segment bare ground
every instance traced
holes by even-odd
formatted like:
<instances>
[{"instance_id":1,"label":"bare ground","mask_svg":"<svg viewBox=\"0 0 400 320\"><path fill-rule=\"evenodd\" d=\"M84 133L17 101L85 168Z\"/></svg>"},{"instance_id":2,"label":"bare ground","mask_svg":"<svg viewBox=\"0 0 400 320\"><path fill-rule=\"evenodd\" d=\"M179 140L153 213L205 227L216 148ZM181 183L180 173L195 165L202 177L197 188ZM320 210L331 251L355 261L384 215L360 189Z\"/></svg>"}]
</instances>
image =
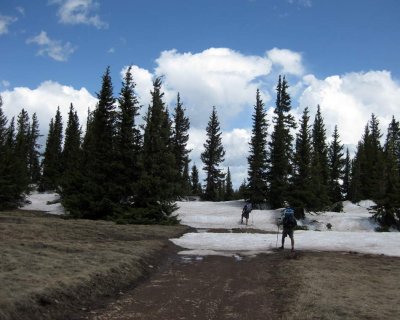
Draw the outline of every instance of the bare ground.
<instances>
[{"instance_id":1,"label":"bare ground","mask_svg":"<svg viewBox=\"0 0 400 320\"><path fill-rule=\"evenodd\" d=\"M352 253L300 252L293 258L288 251L242 258L217 256L201 257L177 256L172 248L169 257L151 277L136 287L104 301L98 301L97 305L75 318L96 320L127 319L153 320L158 319L243 319L400 319L400 293L398 289L400 278L400 259L381 256L360 255Z\"/></svg>"}]
</instances>

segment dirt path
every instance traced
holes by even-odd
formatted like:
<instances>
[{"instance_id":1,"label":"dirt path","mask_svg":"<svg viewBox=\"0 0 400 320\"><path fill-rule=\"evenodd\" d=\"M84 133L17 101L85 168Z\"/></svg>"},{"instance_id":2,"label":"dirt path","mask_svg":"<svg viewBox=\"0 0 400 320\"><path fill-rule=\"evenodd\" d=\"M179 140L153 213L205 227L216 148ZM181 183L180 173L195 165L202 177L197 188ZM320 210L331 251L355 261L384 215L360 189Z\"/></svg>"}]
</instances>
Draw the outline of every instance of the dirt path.
<instances>
[{"instance_id":1,"label":"dirt path","mask_svg":"<svg viewBox=\"0 0 400 320\"><path fill-rule=\"evenodd\" d=\"M289 251L261 254L255 257L224 257L218 256L198 257L180 256L173 252L177 248L172 248L168 258L150 277L134 288L102 302L76 319L104 320L109 319L173 320L184 319L244 319L400 319L400 308L398 304L400 297L397 285L400 280L400 258L342 253L316 252L299 252L296 259L289 259Z\"/></svg>"},{"instance_id":2,"label":"dirt path","mask_svg":"<svg viewBox=\"0 0 400 320\"><path fill-rule=\"evenodd\" d=\"M104 308L93 309L79 319L139 319L143 320L160 319L277 319L282 305L280 298L286 289L281 287L283 281L276 275L282 261L282 254L263 254L252 258L210 256L206 257L195 257L171 255L168 262L149 279L141 284L130 292L126 292L114 301L109 301Z\"/></svg>"}]
</instances>

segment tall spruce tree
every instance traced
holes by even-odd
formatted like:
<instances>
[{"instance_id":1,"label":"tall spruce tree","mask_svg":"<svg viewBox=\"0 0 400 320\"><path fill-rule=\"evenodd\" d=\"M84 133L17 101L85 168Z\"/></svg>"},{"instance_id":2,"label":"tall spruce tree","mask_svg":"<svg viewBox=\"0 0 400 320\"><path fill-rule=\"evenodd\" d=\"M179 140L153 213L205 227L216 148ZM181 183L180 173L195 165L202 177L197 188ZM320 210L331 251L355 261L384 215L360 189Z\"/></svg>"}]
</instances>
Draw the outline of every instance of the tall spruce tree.
<instances>
[{"instance_id":1,"label":"tall spruce tree","mask_svg":"<svg viewBox=\"0 0 400 320\"><path fill-rule=\"evenodd\" d=\"M187 191L188 171L184 174L189 162L190 162L189 157L190 150L187 149L187 144L189 137L188 133L190 126L189 118L185 116L185 110L182 103L180 99L180 95L178 92L176 106L174 112L173 146L176 163L178 186L177 195L183 195Z\"/></svg>"},{"instance_id":2,"label":"tall spruce tree","mask_svg":"<svg viewBox=\"0 0 400 320\"><path fill-rule=\"evenodd\" d=\"M131 71L131 67L129 67L126 72L118 101L119 106L117 117L116 153L118 165L115 173L117 176L117 185L120 189L120 192L123 203L127 203L130 197L132 197L137 189L137 186L140 175L139 163L139 158L141 135L136 123L136 118L139 114L140 107L134 90L135 88L135 83Z\"/></svg>"},{"instance_id":3,"label":"tall spruce tree","mask_svg":"<svg viewBox=\"0 0 400 320\"><path fill-rule=\"evenodd\" d=\"M228 201L233 200L234 196L234 192L233 187L230 170L229 166L228 168L226 178L225 195L225 199L223 200Z\"/></svg>"},{"instance_id":4,"label":"tall spruce tree","mask_svg":"<svg viewBox=\"0 0 400 320\"><path fill-rule=\"evenodd\" d=\"M15 138L15 147L14 152L16 167L16 183L19 190L25 191L29 191L28 185L30 181L29 176L28 165L29 143L29 127L30 125L28 112L22 109L18 116L17 121L17 130Z\"/></svg>"},{"instance_id":5,"label":"tall spruce tree","mask_svg":"<svg viewBox=\"0 0 400 320\"><path fill-rule=\"evenodd\" d=\"M60 191L62 196L62 202L65 208L76 208L80 205L73 202L77 200L79 202L81 189L84 182L82 171L83 170L82 163L81 136L81 130L78 116L71 102L67 123L65 131L65 136L63 150L61 156L62 174L60 182L61 187Z\"/></svg>"},{"instance_id":6,"label":"tall spruce tree","mask_svg":"<svg viewBox=\"0 0 400 320\"><path fill-rule=\"evenodd\" d=\"M400 141L400 126L393 116L392 121L389 125L384 149L385 165L383 174L383 178L385 185L384 195L377 201L377 211L374 217L383 227L395 227L400 231L400 175L398 154Z\"/></svg>"},{"instance_id":7,"label":"tall spruce tree","mask_svg":"<svg viewBox=\"0 0 400 320\"><path fill-rule=\"evenodd\" d=\"M203 197L205 200L216 201L218 200L221 183L224 177L224 174L218 166L224 161L225 151L223 147L219 122L215 106L214 105L206 130L207 138L204 144L205 151L201 155L201 159L204 165L203 169L206 173L204 193Z\"/></svg>"},{"instance_id":8,"label":"tall spruce tree","mask_svg":"<svg viewBox=\"0 0 400 320\"><path fill-rule=\"evenodd\" d=\"M278 208L283 206L289 195L290 182L289 180L292 173L292 145L293 137L290 132L291 129L297 127L294 118L290 113L291 107L291 102L288 90L288 85L284 76L282 80L280 75L279 78L276 90L277 91L276 106L274 111L275 115L273 121L274 127L269 145L269 170L268 174L269 188L269 201L273 209L274 208Z\"/></svg>"},{"instance_id":9,"label":"tall spruce tree","mask_svg":"<svg viewBox=\"0 0 400 320\"><path fill-rule=\"evenodd\" d=\"M312 150L311 135L311 127L309 124L309 109L306 107L303 112L302 118L300 122L300 129L296 137L294 161L294 167L292 181L292 187L289 200L292 205L296 207L304 207L308 209L312 208L315 200L312 190L311 169L311 154Z\"/></svg>"},{"instance_id":10,"label":"tall spruce tree","mask_svg":"<svg viewBox=\"0 0 400 320\"><path fill-rule=\"evenodd\" d=\"M144 133L142 159L143 173L141 177L137 196L135 200L135 206L144 210L136 210L134 219L139 222L152 223L176 223L176 218L170 214L176 209L174 202L176 186L175 178L177 174L174 153L173 155L171 121L163 99L164 94L161 89L162 83L161 78L156 78L153 83L152 100L147 112Z\"/></svg>"},{"instance_id":11,"label":"tall spruce tree","mask_svg":"<svg viewBox=\"0 0 400 320\"><path fill-rule=\"evenodd\" d=\"M199 180L199 172L196 165L194 165L192 166L191 175L191 182L192 194L197 196L201 195L202 191L201 184Z\"/></svg>"},{"instance_id":12,"label":"tall spruce tree","mask_svg":"<svg viewBox=\"0 0 400 320\"><path fill-rule=\"evenodd\" d=\"M87 128L82 148L82 173L84 182L79 193L75 195L74 201L68 202L69 207L67 209L75 216L93 219L102 219L113 216L119 205L119 195L114 173L116 165L115 144L116 123L115 106L115 99L113 95L113 87L109 68L108 66L102 77L102 85L99 93L97 93L98 103L95 109L88 118Z\"/></svg>"},{"instance_id":13,"label":"tall spruce tree","mask_svg":"<svg viewBox=\"0 0 400 320\"><path fill-rule=\"evenodd\" d=\"M49 125L49 130L47 138L42 166L43 173L40 181L39 190L43 191L48 190L55 190L59 185L62 173L62 164L61 160L63 131L62 117L58 106L54 120L52 118Z\"/></svg>"},{"instance_id":14,"label":"tall spruce tree","mask_svg":"<svg viewBox=\"0 0 400 320\"><path fill-rule=\"evenodd\" d=\"M39 158L40 156L40 150L39 152L41 146L38 142L39 137L41 137L39 130L39 125L36 113L32 114L32 121L30 126L29 135L29 140L28 163L28 169L29 173L30 183L35 184L39 183L41 176L41 171Z\"/></svg>"},{"instance_id":15,"label":"tall spruce tree","mask_svg":"<svg viewBox=\"0 0 400 320\"><path fill-rule=\"evenodd\" d=\"M344 171L343 176L342 191L343 197L345 200L349 200L350 198L350 190L351 170L351 163L350 156L348 148L346 150L346 157L344 163Z\"/></svg>"},{"instance_id":16,"label":"tall spruce tree","mask_svg":"<svg viewBox=\"0 0 400 320\"><path fill-rule=\"evenodd\" d=\"M329 177L328 154L328 149L326 141L326 131L323 119L319 105L318 105L312 130L312 142L313 146L312 159L312 183L314 198L314 205L313 210L323 210L330 204L329 193Z\"/></svg>"},{"instance_id":17,"label":"tall spruce tree","mask_svg":"<svg viewBox=\"0 0 400 320\"><path fill-rule=\"evenodd\" d=\"M266 118L266 113L263 102L260 96L260 92L257 88L256 97L256 103L254 107L254 112L252 116L253 123L252 134L250 142L250 154L247 159L248 161L248 185L247 189L248 193L248 197L252 203L256 206L266 201L267 195L267 169L268 165L267 150L267 134L268 124Z\"/></svg>"},{"instance_id":18,"label":"tall spruce tree","mask_svg":"<svg viewBox=\"0 0 400 320\"><path fill-rule=\"evenodd\" d=\"M332 141L328 149L328 153L329 175L329 189L330 201L333 203L343 200L341 182L343 179L344 170L345 162L343 151L344 147L341 143L337 127L336 125L332 136Z\"/></svg>"}]
</instances>

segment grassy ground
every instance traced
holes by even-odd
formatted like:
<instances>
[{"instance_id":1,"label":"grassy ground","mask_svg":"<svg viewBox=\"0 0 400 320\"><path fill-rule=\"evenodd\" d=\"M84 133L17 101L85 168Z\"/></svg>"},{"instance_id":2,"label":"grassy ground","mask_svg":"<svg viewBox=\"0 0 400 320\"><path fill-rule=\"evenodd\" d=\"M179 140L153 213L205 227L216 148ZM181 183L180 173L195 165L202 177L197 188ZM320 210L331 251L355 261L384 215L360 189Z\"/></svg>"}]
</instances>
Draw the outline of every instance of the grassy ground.
<instances>
[{"instance_id":1,"label":"grassy ground","mask_svg":"<svg viewBox=\"0 0 400 320\"><path fill-rule=\"evenodd\" d=\"M0 319L47 319L66 318L81 308L91 303L99 296L112 293L122 287L133 283L138 280L155 260L167 243L167 239L175 237L184 232L186 227L117 225L111 222L79 220L64 220L58 217L28 212L16 211L12 212L0 212Z\"/></svg>"},{"instance_id":2,"label":"grassy ground","mask_svg":"<svg viewBox=\"0 0 400 320\"><path fill-rule=\"evenodd\" d=\"M400 276L400 259L396 257L379 256L329 252L308 252L299 254L299 259L288 259L279 267L279 274L284 283L281 288L283 300L287 298L283 319L381 319L400 319L400 294L399 290Z\"/></svg>"}]
</instances>

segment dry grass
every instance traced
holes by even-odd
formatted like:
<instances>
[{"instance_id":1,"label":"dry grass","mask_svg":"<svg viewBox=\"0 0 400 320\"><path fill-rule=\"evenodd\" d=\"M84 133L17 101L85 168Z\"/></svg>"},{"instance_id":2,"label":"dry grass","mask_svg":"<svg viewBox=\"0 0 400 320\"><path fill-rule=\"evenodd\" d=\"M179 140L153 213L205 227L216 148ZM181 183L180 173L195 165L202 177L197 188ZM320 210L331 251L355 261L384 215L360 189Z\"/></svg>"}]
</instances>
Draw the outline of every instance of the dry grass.
<instances>
[{"instance_id":1,"label":"dry grass","mask_svg":"<svg viewBox=\"0 0 400 320\"><path fill-rule=\"evenodd\" d=\"M0 212L0 319L45 319L66 318L84 305L92 302L100 295L109 294L125 285L131 284L140 278L154 258L166 244L166 239L177 236L185 231L183 226L151 226L117 225L111 222L79 220L64 220L58 217L32 213L16 211L15 212Z\"/></svg>"},{"instance_id":2,"label":"dry grass","mask_svg":"<svg viewBox=\"0 0 400 320\"><path fill-rule=\"evenodd\" d=\"M400 277L400 259L382 256L362 255L338 253L303 253L298 260L288 260L285 267L293 279L291 289L293 294L287 311L284 315L283 319L388 319L400 319L400 293L399 289Z\"/></svg>"}]
</instances>

